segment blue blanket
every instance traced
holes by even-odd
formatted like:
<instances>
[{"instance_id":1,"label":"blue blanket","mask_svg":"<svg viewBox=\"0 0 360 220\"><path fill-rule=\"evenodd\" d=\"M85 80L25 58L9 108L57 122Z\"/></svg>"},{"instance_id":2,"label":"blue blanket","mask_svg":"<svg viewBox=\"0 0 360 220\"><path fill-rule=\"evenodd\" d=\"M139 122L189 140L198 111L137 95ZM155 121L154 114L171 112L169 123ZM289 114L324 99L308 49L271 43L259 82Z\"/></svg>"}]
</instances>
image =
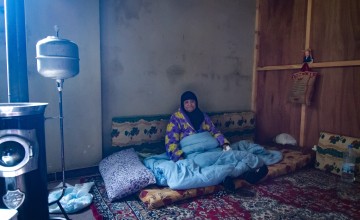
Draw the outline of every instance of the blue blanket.
<instances>
[{"instance_id":1,"label":"blue blanket","mask_svg":"<svg viewBox=\"0 0 360 220\"><path fill-rule=\"evenodd\" d=\"M253 144L246 141L241 141L232 145L235 150L226 151L222 151L216 139L209 132L203 132L183 138L180 143L182 151L184 151L185 159L174 162L169 159L166 153L149 157L144 160L144 165L153 172L158 185L168 186L172 189L185 189L202 187L220 184L227 176L233 177L237 177L247 171L256 169L266 164L276 163L282 159L281 152L273 151L268 151L259 145Z\"/></svg>"}]
</instances>

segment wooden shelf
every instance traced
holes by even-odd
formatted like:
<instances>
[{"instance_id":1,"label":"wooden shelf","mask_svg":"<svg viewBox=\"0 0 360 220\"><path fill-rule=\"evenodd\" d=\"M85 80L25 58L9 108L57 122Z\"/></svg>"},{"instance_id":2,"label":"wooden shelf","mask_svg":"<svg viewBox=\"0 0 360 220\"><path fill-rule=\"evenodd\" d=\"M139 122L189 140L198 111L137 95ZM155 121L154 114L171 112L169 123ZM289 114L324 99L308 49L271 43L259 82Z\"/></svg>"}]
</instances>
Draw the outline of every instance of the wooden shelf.
<instances>
[{"instance_id":1,"label":"wooden shelf","mask_svg":"<svg viewBox=\"0 0 360 220\"><path fill-rule=\"evenodd\" d=\"M353 60L349 61L339 61L327 62L313 63L309 64L309 67L312 68L320 68L339 67L356 66L360 66L360 60ZM302 67L302 64L294 64L292 65L285 65L273 66L257 67L256 70L259 71L265 71L280 70L299 69Z\"/></svg>"}]
</instances>

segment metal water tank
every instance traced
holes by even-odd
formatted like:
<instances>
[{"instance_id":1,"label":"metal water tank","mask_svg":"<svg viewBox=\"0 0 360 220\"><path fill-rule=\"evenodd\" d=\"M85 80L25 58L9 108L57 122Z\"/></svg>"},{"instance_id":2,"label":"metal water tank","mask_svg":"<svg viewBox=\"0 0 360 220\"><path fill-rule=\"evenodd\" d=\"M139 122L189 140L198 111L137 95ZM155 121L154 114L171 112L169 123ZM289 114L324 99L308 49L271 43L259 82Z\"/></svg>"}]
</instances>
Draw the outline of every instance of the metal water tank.
<instances>
[{"instance_id":1,"label":"metal water tank","mask_svg":"<svg viewBox=\"0 0 360 220\"><path fill-rule=\"evenodd\" d=\"M79 72L79 57L78 46L73 42L69 40L59 38L57 33L57 36L49 36L37 42L36 46L36 50L37 68L38 72L45 77L53 78L58 80L65 79L76 76Z\"/></svg>"}]
</instances>

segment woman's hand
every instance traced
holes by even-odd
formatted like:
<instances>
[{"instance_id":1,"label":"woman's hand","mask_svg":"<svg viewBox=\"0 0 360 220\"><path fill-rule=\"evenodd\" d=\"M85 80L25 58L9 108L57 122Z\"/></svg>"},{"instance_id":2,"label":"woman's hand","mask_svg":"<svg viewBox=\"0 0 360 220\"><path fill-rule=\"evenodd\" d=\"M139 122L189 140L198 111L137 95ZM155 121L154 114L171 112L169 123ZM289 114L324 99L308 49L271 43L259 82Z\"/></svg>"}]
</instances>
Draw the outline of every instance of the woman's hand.
<instances>
[{"instance_id":1,"label":"woman's hand","mask_svg":"<svg viewBox=\"0 0 360 220\"><path fill-rule=\"evenodd\" d=\"M222 145L223 151L227 151L231 150L230 145L227 143L225 143Z\"/></svg>"}]
</instances>

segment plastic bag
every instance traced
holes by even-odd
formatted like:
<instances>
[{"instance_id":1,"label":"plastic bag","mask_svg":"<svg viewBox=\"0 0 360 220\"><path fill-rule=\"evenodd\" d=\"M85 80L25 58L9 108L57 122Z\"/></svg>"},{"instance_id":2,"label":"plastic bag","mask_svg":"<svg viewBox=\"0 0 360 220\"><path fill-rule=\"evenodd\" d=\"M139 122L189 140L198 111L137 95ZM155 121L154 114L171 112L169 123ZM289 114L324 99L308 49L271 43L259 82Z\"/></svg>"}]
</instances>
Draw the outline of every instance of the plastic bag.
<instances>
[{"instance_id":1,"label":"plastic bag","mask_svg":"<svg viewBox=\"0 0 360 220\"><path fill-rule=\"evenodd\" d=\"M60 201L61 206L63 207L66 213L74 213L88 206L92 203L93 195L89 193L90 189L94 184L94 182L90 182L81 184L76 184L73 186L66 184L64 195ZM63 190L61 182L56 188L60 188L49 193L48 200L49 204L50 203L57 200L61 195ZM62 213L57 203L55 203L49 206L49 213Z\"/></svg>"}]
</instances>

